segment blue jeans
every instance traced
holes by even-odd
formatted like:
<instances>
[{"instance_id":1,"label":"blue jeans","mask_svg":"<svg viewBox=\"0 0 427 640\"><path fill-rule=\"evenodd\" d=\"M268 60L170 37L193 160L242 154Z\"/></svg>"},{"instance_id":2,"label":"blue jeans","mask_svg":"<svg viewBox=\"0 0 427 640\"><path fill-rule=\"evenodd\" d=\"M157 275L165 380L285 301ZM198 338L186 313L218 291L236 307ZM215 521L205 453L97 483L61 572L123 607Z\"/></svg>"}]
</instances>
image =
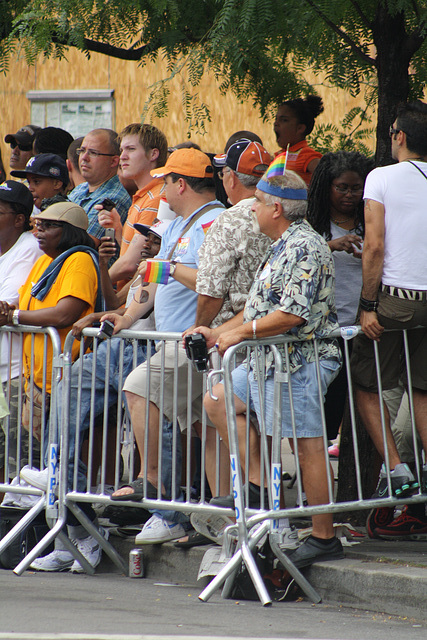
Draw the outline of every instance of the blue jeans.
<instances>
[{"instance_id":1,"label":"blue jeans","mask_svg":"<svg viewBox=\"0 0 427 640\"><path fill-rule=\"evenodd\" d=\"M117 403L119 392L120 354L120 339L112 338L111 343L109 369L106 368L108 344L107 340L98 343L95 372L92 377L94 353L84 354L81 376L81 380L79 384L80 360L71 367L71 384L69 404L69 435L68 480L69 488L73 487L75 447L77 428L81 435L89 429L91 402L94 402L93 411L95 417L102 414L104 410L104 400L106 381L108 381L108 408ZM173 434L171 424L163 420L162 480L166 490L170 496L172 485L172 440ZM147 354L146 342L138 341L136 365L133 358L133 345L129 342L125 342L123 350L123 365L122 382L126 379L127 375L137 366L146 360ZM79 457L76 491L86 492L87 474L86 466ZM180 438L178 438L176 473L176 486L180 487L181 469L181 457ZM58 388L58 425L62 413L63 397L63 385L60 381ZM184 521L178 513L168 511L160 513L167 519L178 521ZM81 384L80 405L80 414L78 410L78 391ZM80 447L84 438L80 437ZM80 421L77 426L77 417Z\"/></svg>"},{"instance_id":2,"label":"blue jeans","mask_svg":"<svg viewBox=\"0 0 427 640\"><path fill-rule=\"evenodd\" d=\"M77 430L82 434L89 429L89 425L91 410L91 402L95 403L93 410L95 417L102 414L104 410L104 398L106 383L108 379L108 408L117 403L119 391L118 387L120 359L120 339L111 338L111 343L109 369L106 369L108 340L98 343L95 373L92 378L93 361L94 353L88 353L83 356L81 383L79 384L80 360L76 361L71 368L71 385L69 403L69 455L68 474L69 488L73 487L75 444ZM123 353L123 381L134 367L133 360L133 347L131 343L125 342ZM76 490L83 493L86 489L86 466L79 458L78 478ZM58 387L58 394L57 415L59 424L61 419L63 404L63 382L61 381ZM146 344L138 341L137 354L137 365L146 360ZM80 405L78 407L78 391L81 384ZM80 447L84 438L80 437ZM76 424L79 417L79 425Z\"/></svg>"}]
</instances>

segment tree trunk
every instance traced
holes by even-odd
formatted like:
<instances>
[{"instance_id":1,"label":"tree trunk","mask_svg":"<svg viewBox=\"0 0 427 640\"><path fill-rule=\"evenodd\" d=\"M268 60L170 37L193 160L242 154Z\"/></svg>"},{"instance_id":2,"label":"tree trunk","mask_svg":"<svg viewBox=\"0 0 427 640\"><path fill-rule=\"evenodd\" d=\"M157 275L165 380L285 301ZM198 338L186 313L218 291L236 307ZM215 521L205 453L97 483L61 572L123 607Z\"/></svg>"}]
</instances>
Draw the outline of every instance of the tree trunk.
<instances>
[{"instance_id":1,"label":"tree trunk","mask_svg":"<svg viewBox=\"0 0 427 640\"><path fill-rule=\"evenodd\" d=\"M389 136L389 127L395 119L397 105L401 102L407 102L409 95L409 66L411 58L414 52L411 39L406 32L404 12L392 16L384 3L379 2L373 27L373 37L377 52L378 101L377 120L377 132L376 163L380 166L392 163L391 152L391 146Z\"/></svg>"}]
</instances>

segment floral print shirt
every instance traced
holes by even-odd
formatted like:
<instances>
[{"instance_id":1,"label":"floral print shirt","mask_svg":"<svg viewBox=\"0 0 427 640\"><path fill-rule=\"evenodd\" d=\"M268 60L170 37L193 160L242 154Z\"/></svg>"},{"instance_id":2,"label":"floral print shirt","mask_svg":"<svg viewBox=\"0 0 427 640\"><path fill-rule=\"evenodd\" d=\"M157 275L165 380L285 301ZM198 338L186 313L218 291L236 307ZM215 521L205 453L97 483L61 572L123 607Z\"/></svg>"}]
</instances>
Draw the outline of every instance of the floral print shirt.
<instances>
[{"instance_id":1,"label":"floral print shirt","mask_svg":"<svg viewBox=\"0 0 427 640\"><path fill-rule=\"evenodd\" d=\"M290 362L290 372L294 372L304 364L304 360L309 363L315 361L315 354L313 338L326 338L330 332L338 327L334 296L335 279L333 258L327 243L311 226L306 220L299 220L292 223L279 239L273 243L265 259L258 269L255 280L249 293L244 312L243 322L246 323L278 310L296 315L303 319L304 323L290 330L287 335L297 338L299 342L292 342L287 345ZM339 347L334 339L323 339L318 342L320 359L330 359L340 362L341 358ZM285 368L285 345L280 346ZM267 365L272 364L272 357L268 359Z\"/></svg>"},{"instance_id":2,"label":"floral print shirt","mask_svg":"<svg viewBox=\"0 0 427 640\"><path fill-rule=\"evenodd\" d=\"M233 317L243 309L250 289L254 280L255 274L271 243L271 239L261 233L256 233L253 229L251 207L255 198L249 198L241 201L219 215L209 229L205 239L199 250L199 262L196 287L197 293L224 300L221 310L211 324L212 327L219 326Z\"/></svg>"}]
</instances>

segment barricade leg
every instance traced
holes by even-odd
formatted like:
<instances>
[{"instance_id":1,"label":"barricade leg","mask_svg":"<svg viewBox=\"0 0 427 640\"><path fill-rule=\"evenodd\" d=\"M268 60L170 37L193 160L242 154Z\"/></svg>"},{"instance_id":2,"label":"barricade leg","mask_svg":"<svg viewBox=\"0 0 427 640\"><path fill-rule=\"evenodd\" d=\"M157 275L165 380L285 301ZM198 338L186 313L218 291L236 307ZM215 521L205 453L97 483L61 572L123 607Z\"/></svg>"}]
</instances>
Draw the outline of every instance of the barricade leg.
<instances>
[{"instance_id":1,"label":"barricade leg","mask_svg":"<svg viewBox=\"0 0 427 640\"><path fill-rule=\"evenodd\" d=\"M33 520L45 507L46 499L45 495L43 495L36 504L32 507L0 541L0 554L11 544L16 537L30 525Z\"/></svg>"},{"instance_id":2,"label":"barricade leg","mask_svg":"<svg viewBox=\"0 0 427 640\"><path fill-rule=\"evenodd\" d=\"M103 550L117 566L122 573L127 574L127 569L123 561L112 545L103 537L99 530L76 504L68 500L67 506L70 510L83 526L89 534L96 540ZM83 564L78 556L75 557L82 565L86 572L90 573L94 573L94 569L86 560ZM75 555L76 548L73 544L74 550L72 550L73 555ZM87 570L85 564L90 569L89 571Z\"/></svg>"}]
</instances>

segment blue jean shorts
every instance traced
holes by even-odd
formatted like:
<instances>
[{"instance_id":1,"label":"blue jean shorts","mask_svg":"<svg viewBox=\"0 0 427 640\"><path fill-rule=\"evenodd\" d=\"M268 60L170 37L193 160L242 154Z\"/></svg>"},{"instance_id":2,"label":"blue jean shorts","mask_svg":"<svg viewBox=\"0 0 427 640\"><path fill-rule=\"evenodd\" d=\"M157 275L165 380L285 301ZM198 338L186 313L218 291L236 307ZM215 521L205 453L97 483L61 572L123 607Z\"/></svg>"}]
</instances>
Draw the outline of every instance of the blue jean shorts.
<instances>
[{"instance_id":1,"label":"blue jean shorts","mask_svg":"<svg viewBox=\"0 0 427 640\"><path fill-rule=\"evenodd\" d=\"M291 386L295 419L296 437L301 438L311 438L323 436L321 408L315 363L306 363L291 375ZM254 378L253 370L246 364L242 364L232 372L234 394L252 410L256 412L259 424L262 424L258 380ZM273 414L274 404L273 400L274 380L274 370L271 370L264 381L264 410L266 433L272 436ZM320 360L319 364L322 395L322 404L329 385L337 375L341 364L332 360ZM282 382L282 437L293 437L288 382ZM247 397L248 385L249 387L249 403Z\"/></svg>"}]
</instances>

